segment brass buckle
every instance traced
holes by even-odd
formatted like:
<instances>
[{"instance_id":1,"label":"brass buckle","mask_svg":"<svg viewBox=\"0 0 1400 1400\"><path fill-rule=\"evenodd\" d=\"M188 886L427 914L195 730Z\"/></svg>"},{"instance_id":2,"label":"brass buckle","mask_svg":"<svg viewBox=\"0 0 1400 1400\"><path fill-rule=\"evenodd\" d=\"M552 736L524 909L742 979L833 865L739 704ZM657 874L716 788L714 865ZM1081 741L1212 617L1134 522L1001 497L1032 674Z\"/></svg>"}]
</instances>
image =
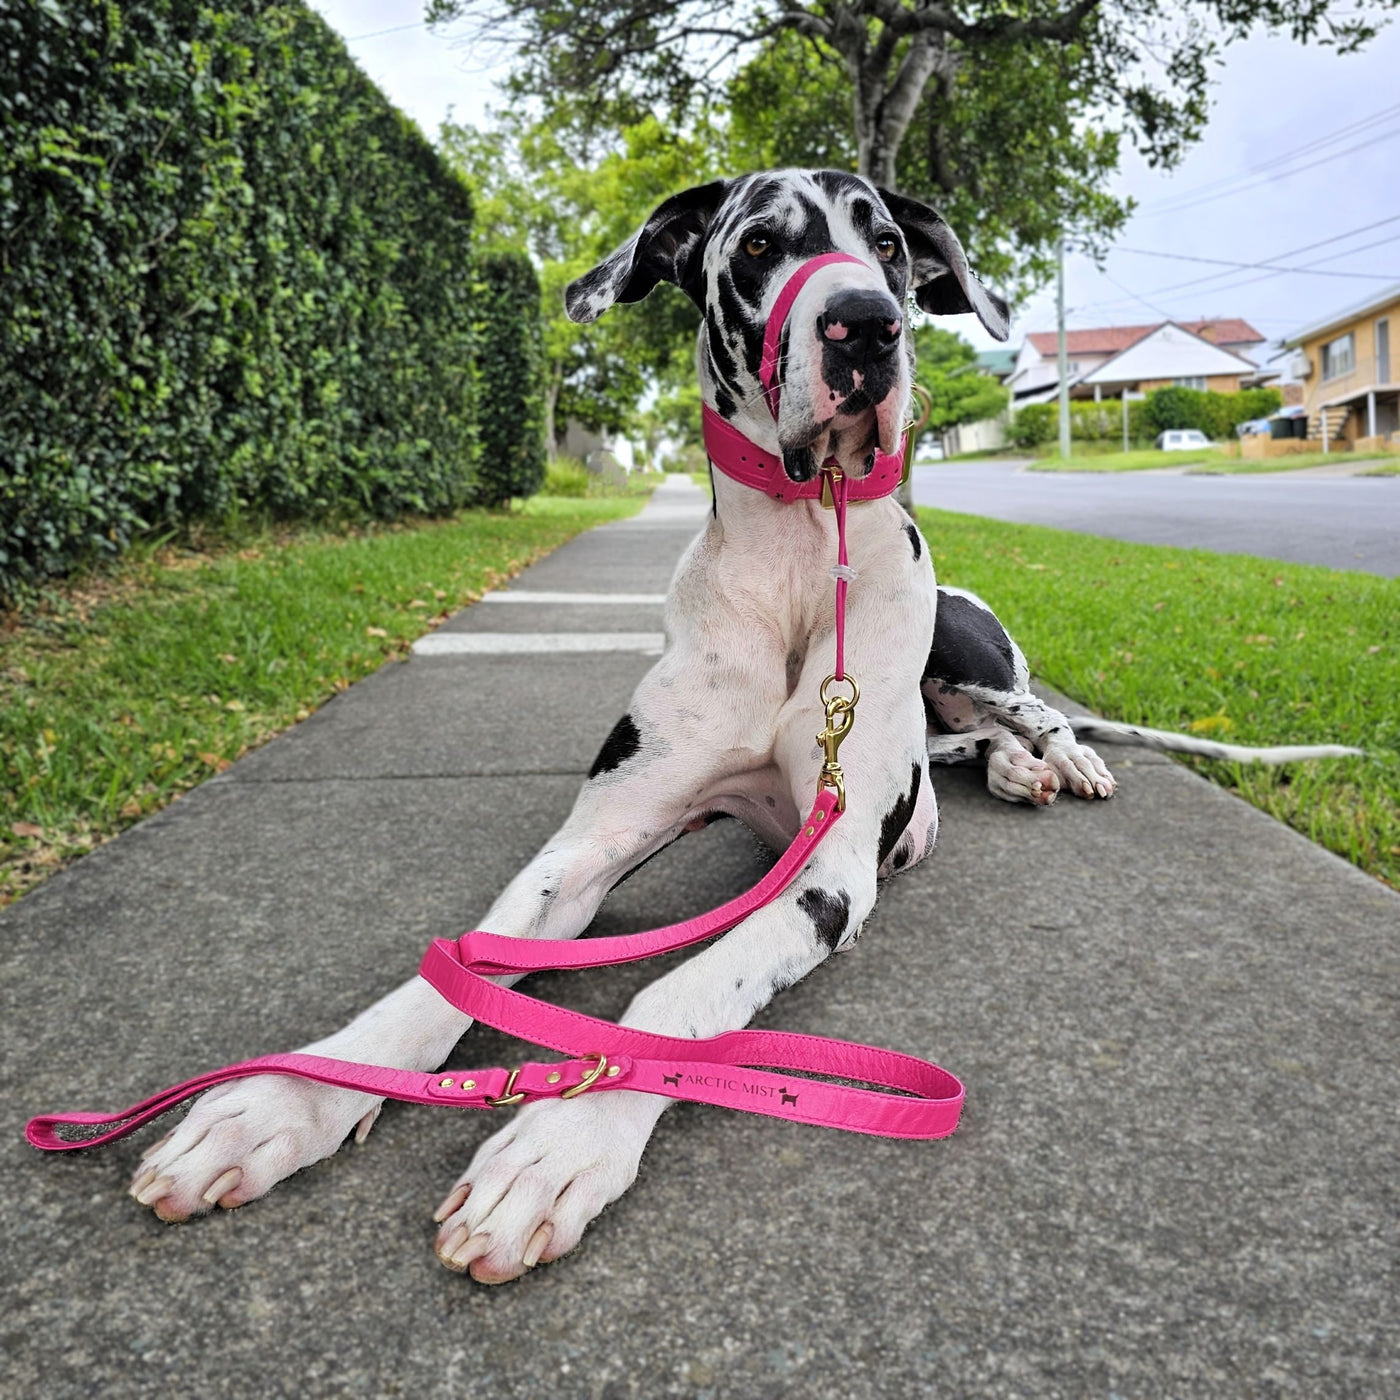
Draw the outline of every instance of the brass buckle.
<instances>
[{"instance_id":1,"label":"brass buckle","mask_svg":"<svg viewBox=\"0 0 1400 1400\"><path fill-rule=\"evenodd\" d=\"M846 801L843 770L838 760L838 751L853 725L855 708L860 698L859 686L854 677L847 674L843 679L851 688L851 696L828 693L831 686L840 683L834 675L828 676L821 685L820 696L825 709L826 721L825 728L817 734L816 740L824 749L824 760L818 779L818 793L825 789L834 790L837 796L837 810L844 813Z\"/></svg>"},{"instance_id":2,"label":"brass buckle","mask_svg":"<svg viewBox=\"0 0 1400 1400\"><path fill-rule=\"evenodd\" d=\"M485 1102L488 1107L495 1108L512 1105L523 1101L526 1096L525 1092L512 1092L521 1067L516 1067L510 1071L509 1076L502 1095L496 1098L486 1098Z\"/></svg>"},{"instance_id":3,"label":"brass buckle","mask_svg":"<svg viewBox=\"0 0 1400 1400\"><path fill-rule=\"evenodd\" d=\"M841 468L836 466L823 466L821 470L822 480L820 502L822 509L833 510L835 506L833 482L843 476Z\"/></svg>"},{"instance_id":4,"label":"brass buckle","mask_svg":"<svg viewBox=\"0 0 1400 1400\"><path fill-rule=\"evenodd\" d=\"M608 1064L606 1056L600 1053L596 1055L597 1064L585 1074L580 1083L562 1092L560 1097L565 1100L581 1094L593 1085L603 1074Z\"/></svg>"}]
</instances>

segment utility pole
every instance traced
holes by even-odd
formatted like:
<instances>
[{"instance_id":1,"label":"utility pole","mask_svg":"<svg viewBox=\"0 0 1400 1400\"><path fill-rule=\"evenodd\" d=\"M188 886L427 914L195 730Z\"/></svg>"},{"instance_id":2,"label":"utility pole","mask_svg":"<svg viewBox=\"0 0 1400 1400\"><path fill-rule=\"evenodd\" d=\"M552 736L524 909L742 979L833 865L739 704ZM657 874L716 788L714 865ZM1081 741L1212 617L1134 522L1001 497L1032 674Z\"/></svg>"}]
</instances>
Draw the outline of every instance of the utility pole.
<instances>
[{"instance_id":1,"label":"utility pole","mask_svg":"<svg viewBox=\"0 0 1400 1400\"><path fill-rule=\"evenodd\" d=\"M1067 461L1071 455L1069 388L1067 380L1067 341L1065 321L1065 242L1062 234L1057 243L1058 262L1057 277L1058 363L1059 386L1058 390L1059 456Z\"/></svg>"}]
</instances>

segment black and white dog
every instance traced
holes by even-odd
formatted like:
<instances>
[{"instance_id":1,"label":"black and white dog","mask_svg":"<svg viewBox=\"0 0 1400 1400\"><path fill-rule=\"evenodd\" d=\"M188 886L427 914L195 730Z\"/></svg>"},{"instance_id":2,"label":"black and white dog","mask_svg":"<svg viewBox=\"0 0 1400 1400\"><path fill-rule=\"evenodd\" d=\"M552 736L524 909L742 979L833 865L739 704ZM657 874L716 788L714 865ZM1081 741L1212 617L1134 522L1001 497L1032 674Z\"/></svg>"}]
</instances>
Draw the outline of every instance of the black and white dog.
<instances>
[{"instance_id":1,"label":"black and white dog","mask_svg":"<svg viewBox=\"0 0 1400 1400\"><path fill-rule=\"evenodd\" d=\"M736 816L775 847L790 841L815 792L824 714L817 692L832 663L834 519L814 501L783 503L717 474L714 514L680 562L666 602L667 646L604 745L566 823L500 896L477 927L522 938L571 938L586 929L606 892L652 853L716 812ZM647 295L662 279L678 285L704 312L697 359L705 401L802 482L831 454L852 478L865 475L876 447L894 452L909 402L910 356L901 327L908 295L934 315L974 311L995 336L1006 337L1006 308L971 275L958 240L936 212L844 173L779 172L714 183L667 199L627 244L568 289L568 312L581 322ZM853 938L875 903L877 878L919 860L932 847L938 822L928 763L985 757L992 791L1008 799L1048 802L1061 782L1083 796L1111 794L1113 778L1063 718L1030 695L1024 659L988 610L969 595L937 588L927 551L909 517L888 497L851 508L847 663L863 685L858 721L840 756L849 782L848 814L785 893L636 997L623 1022L670 1035L701 1037L744 1025L766 1002ZM666 1100L620 1089L603 1096L530 1103L484 1144L437 1211L439 1259L485 1283L503 1281L575 1247L591 1219L628 1187ZM363 1140L381 1107L372 1096L266 1075L211 1090L138 1167L131 1193L167 1221L254 1200L291 1173L334 1152L352 1130ZM469 1023L416 977L306 1051L425 1072L442 1064ZM833 250L858 259L824 267L804 284L788 317L778 421L766 409L757 374L766 318L780 286L798 263Z\"/></svg>"}]
</instances>

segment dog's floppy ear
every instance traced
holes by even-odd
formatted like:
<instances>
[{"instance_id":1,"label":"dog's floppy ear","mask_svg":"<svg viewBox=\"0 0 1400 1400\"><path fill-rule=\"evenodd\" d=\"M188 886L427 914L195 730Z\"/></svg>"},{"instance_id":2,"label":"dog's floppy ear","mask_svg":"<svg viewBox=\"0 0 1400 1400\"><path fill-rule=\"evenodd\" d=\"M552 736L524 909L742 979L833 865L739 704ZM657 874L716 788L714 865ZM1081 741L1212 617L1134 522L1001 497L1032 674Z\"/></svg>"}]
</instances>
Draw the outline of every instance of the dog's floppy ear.
<instances>
[{"instance_id":1,"label":"dog's floppy ear","mask_svg":"<svg viewBox=\"0 0 1400 1400\"><path fill-rule=\"evenodd\" d=\"M910 249L916 302L921 309L940 316L974 312L991 335L1004 342L1009 335L1009 310L1004 300L985 287L970 268L958 238L937 211L915 200L881 189L879 193L893 219L903 232Z\"/></svg>"},{"instance_id":2,"label":"dog's floppy ear","mask_svg":"<svg viewBox=\"0 0 1400 1400\"><path fill-rule=\"evenodd\" d=\"M636 302L650 293L660 280L674 283L699 303L699 253L704 234L729 184L721 180L676 194L662 203L630 240L592 270L570 284L565 291L565 308L571 320L584 323L593 321L616 302Z\"/></svg>"}]
</instances>

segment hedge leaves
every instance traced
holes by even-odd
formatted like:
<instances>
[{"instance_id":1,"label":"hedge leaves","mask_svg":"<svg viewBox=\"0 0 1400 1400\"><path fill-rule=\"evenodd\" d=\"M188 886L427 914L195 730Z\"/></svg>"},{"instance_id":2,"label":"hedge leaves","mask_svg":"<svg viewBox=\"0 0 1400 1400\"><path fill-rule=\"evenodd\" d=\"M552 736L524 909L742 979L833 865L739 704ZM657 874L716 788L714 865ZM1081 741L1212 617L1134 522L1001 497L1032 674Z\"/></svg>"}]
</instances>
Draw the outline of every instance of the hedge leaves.
<instances>
[{"instance_id":1,"label":"hedge leaves","mask_svg":"<svg viewBox=\"0 0 1400 1400\"><path fill-rule=\"evenodd\" d=\"M208 516L380 517L448 511L477 499L477 377L516 394L501 422L538 423L527 359L538 338L538 288L511 330L511 368L495 371L477 328L497 322L495 272L481 280L469 263L470 195L418 132L350 61L340 41L304 4L247 0L24 0L0 9L0 536L0 600L96 555L117 553L140 531ZM498 500L497 463L537 480L537 447L500 441L492 408L489 498ZM509 274L520 295L534 276L526 266Z\"/></svg>"}]
</instances>

